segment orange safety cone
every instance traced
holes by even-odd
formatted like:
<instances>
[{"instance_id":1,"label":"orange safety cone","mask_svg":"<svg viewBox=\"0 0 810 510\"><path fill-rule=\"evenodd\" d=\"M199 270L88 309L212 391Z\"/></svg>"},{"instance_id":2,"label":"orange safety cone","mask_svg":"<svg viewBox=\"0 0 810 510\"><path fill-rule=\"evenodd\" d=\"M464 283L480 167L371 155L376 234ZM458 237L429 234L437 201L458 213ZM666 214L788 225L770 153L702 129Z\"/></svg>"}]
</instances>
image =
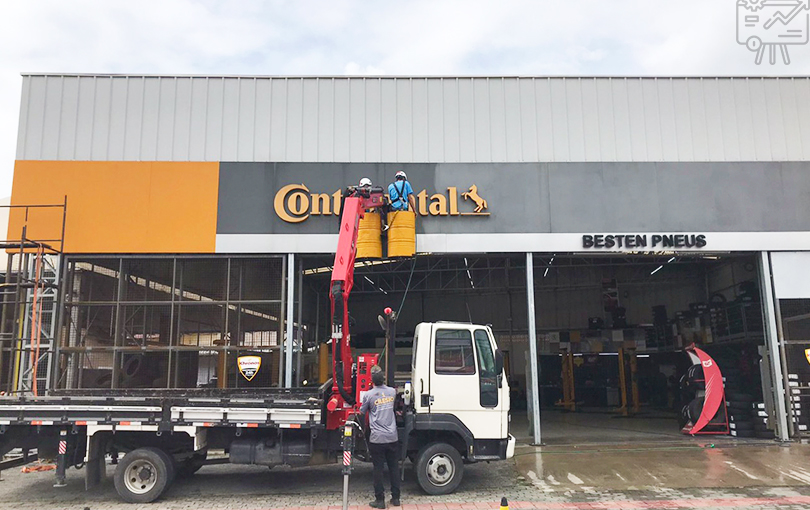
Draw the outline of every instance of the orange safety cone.
<instances>
[{"instance_id":1,"label":"orange safety cone","mask_svg":"<svg viewBox=\"0 0 810 510\"><path fill-rule=\"evenodd\" d=\"M509 510L508 502L506 497L502 497L500 505L500 510Z\"/></svg>"}]
</instances>

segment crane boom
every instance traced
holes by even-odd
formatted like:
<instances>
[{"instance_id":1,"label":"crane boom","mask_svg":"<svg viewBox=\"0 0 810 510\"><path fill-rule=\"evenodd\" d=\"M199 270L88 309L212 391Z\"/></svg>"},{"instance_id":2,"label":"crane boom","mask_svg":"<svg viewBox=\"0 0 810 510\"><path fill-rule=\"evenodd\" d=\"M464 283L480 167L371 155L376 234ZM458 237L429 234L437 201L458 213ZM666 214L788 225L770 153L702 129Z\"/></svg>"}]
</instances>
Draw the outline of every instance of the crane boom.
<instances>
[{"instance_id":1,"label":"crane boom","mask_svg":"<svg viewBox=\"0 0 810 510\"><path fill-rule=\"evenodd\" d=\"M384 190L380 187L348 187L340 210L341 217L338 243L333 266L330 288L330 305L332 321L332 367L333 371L332 394L326 408L330 411L329 428L341 425L358 404L354 384L352 371L353 361L350 344L348 301L353 285L354 271L359 222L364 216L366 210L381 207L384 203Z\"/></svg>"}]
</instances>

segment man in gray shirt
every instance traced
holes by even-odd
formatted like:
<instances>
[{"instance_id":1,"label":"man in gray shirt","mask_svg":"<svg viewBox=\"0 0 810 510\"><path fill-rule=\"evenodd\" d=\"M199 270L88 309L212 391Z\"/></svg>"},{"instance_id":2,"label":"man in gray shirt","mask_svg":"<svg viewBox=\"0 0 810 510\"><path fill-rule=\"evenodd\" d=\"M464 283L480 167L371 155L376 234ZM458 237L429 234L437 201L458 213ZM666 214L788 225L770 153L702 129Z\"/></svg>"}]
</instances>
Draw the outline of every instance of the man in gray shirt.
<instances>
[{"instance_id":1,"label":"man in gray shirt","mask_svg":"<svg viewBox=\"0 0 810 510\"><path fill-rule=\"evenodd\" d=\"M373 366L372 371L372 380L373 388L364 395L362 405L360 410L361 414L369 413L370 437L369 448L373 465L373 480L375 495L375 500L369 503L372 508L386 509L384 493L383 473L386 463L388 467L391 490L391 506L400 506L399 448L394 407L396 396L396 390L385 385L382 371L379 366Z\"/></svg>"}]
</instances>

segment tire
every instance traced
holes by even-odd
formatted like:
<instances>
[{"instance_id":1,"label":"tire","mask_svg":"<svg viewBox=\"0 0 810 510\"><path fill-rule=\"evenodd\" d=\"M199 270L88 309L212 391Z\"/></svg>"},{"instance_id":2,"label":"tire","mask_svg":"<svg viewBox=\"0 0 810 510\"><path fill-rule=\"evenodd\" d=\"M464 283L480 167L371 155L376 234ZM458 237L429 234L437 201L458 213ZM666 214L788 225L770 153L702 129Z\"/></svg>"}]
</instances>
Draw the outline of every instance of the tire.
<instances>
[{"instance_id":1,"label":"tire","mask_svg":"<svg viewBox=\"0 0 810 510\"><path fill-rule=\"evenodd\" d=\"M730 401L744 402L747 403L753 403L755 399L753 395L750 394L731 391L726 393L726 399Z\"/></svg>"},{"instance_id":2,"label":"tire","mask_svg":"<svg viewBox=\"0 0 810 510\"><path fill-rule=\"evenodd\" d=\"M732 401L728 401L727 406L729 410L746 411L751 412L749 411L753 410L751 402ZM739 412L734 414L740 414Z\"/></svg>"},{"instance_id":3,"label":"tire","mask_svg":"<svg viewBox=\"0 0 810 510\"><path fill-rule=\"evenodd\" d=\"M703 401L699 399L696 399L688 404L688 414L689 418L693 425L697 423L703 408Z\"/></svg>"},{"instance_id":4,"label":"tire","mask_svg":"<svg viewBox=\"0 0 810 510\"><path fill-rule=\"evenodd\" d=\"M731 435L738 438L751 438L756 437L755 432L752 430L740 430L736 431L732 430L732 434Z\"/></svg>"},{"instance_id":5,"label":"tire","mask_svg":"<svg viewBox=\"0 0 810 510\"><path fill-rule=\"evenodd\" d=\"M192 476L203 466L207 457L207 453L203 453L201 454L195 454L177 465L177 477L184 478Z\"/></svg>"},{"instance_id":6,"label":"tire","mask_svg":"<svg viewBox=\"0 0 810 510\"><path fill-rule=\"evenodd\" d=\"M685 427L690 420L689 417L689 405L684 405L678 418L679 428L681 428Z\"/></svg>"},{"instance_id":7,"label":"tire","mask_svg":"<svg viewBox=\"0 0 810 510\"><path fill-rule=\"evenodd\" d=\"M436 442L427 445L420 450L416 459L416 472L419 485L428 495L441 495L453 493L463 478L463 463L460 453L452 446L446 443Z\"/></svg>"},{"instance_id":8,"label":"tire","mask_svg":"<svg viewBox=\"0 0 810 510\"><path fill-rule=\"evenodd\" d=\"M163 450L159 448L153 447L146 447L144 448L153 451L158 455L162 457L168 468L169 478L169 485L171 485L175 480L177 476L177 471L178 467L176 462L173 456L167 453Z\"/></svg>"},{"instance_id":9,"label":"tire","mask_svg":"<svg viewBox=\"0 0 810 510\"><path fill-rule=\"evenodd\" d=\"M753 420L752 415L737 411L729 414L729 421L734 423L739 422L752 422Z\"/></svg>"},{"instance_id":10,"label":"tire","mask_svg":"<svg viewBox=\"0 0 810 510\"><path fill-rule=\"evenodd\" d=\"M705 381L704 377L703 368L700 364L690 366L687 370L686 375L686 382L688 387L695 389L705 389Z\"/></svg>"},{"instance_id":11,"label":"tire","mask_svg":"<svg viewBox=\"0 0 810 510\"><path fill-rule=\"evenodd\" d=\"M171 483L174 471L172 461L166 453L159 449L150 447L145 447L134 450L126 454L116 468L114 475L114 485L120 497L125 501L131 503L149 503L160 497Z\"/></svg>"},{"instance_id":12,"label":"tire","mask_svg":"<svg viewBox=\"0 0 810 510\"><path fill-rule=\"evenodd\" d=\"M742 431L743 430L754 430L754 423L750 421L739 421L737 422L732 422L733 426L732 430Z\"/></svg>"}]
</instances>

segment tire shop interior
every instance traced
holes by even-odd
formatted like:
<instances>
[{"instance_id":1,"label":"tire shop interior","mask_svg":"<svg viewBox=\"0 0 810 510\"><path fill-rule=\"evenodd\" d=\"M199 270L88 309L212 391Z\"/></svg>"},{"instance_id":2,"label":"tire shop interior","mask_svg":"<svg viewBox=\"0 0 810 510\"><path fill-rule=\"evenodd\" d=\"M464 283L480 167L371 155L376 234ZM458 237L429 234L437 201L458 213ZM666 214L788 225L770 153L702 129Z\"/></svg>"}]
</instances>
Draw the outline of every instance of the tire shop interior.
<instances>
[{"instance_id":1,"label":"tire shop interior","mask_svg":"<svg viewBox=\"0 0 810 510\"><path fill-rule=\"evenodd\" d=\"M636 441L681 441L689 437L680 431L687 422L696 421L702 409L702 371L683 350L693 343L714 358L724 377L730 431L722 408L705 430L740 437L774 437L765 419L757 417L751 403L761 403L760 351L765 342L755 254L668 253L652 255L534 254L534 276L542 437L545 444L579 444ZM350 305L354 323L352 342L358 352L381 352L386 342L376 316L387 306L398 312L395 354L399 384L408 379L414 325L423 321L457 321L490 324L504 356L511 389L512 433L521 438L531 437L527 413L527 374L529 370L525 255L419 256L413 259L358 262ZM331 261L328 257L308 257L301 260L304 295L303 317L312 343L305 342L302 381L318 380L316 344L328 338L329 307L328 292Z\"/></svg>"},{"instance_id":2,"label":"tire shop interior","mask_svg":"<svg viewBox=\"0 0 810 510\"><path fill-rule=\"evenodd\" d=\"M543 441L548 444L578 444L633 441L683 441L682 426L700 414L700 378L684 349L694 343L714 359L724 375L729 414L737 437L773 437L768 424L751 405L763 403L760 358L764 335L755 254L727 253L615 255L547 253L533 255L539 388L527 388L529 361L525 254L419 255L413 258L358 261L349 309L353 319L352 342L356 352L382 352L386 342L377 317L387 306L398 312L394 357L398 383L408 380L414 325L424 321L460 321L491 325L504 358L511 390L512 431L519 439L531 436L526 410L530 390L539 392ZM76 258L70 259L57 373L59 388L199 388L234 389L279 386L284 382L282 357L286 303L293 307L295 346L293 385L318 385L330 376L328 369L330 255L295 256L295 297L290 301L285 291L285 257L226 257ZM240 378L236 357L247 354L261 357L264 367L254 379Z\"/></svg>"}]
</instances>

